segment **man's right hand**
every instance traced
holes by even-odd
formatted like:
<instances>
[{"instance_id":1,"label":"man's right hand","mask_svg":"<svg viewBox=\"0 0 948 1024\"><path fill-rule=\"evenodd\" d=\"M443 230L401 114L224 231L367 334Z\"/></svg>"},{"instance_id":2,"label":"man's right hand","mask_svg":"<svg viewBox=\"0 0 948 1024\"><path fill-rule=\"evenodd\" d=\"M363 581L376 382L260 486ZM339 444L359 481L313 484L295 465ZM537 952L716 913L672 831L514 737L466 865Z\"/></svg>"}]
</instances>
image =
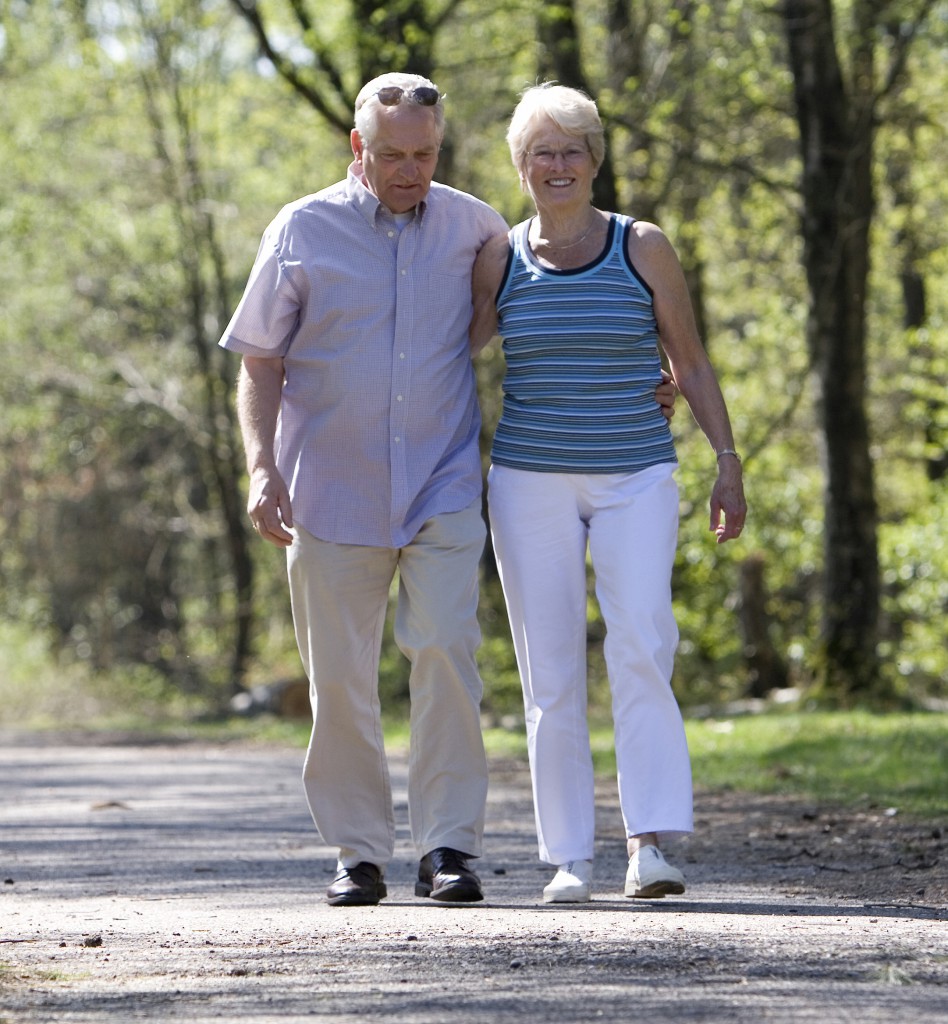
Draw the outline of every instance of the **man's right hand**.
<instances>
[{"instance_id":1,"label":"man's right hand","mask_svg":"<svg viewBox=\"0 0 948 1024\"><path fill-rule=\"evenodd\" d=\"M271 469L258 469L251 473L248 511L255 529L263 539L279 547L288 547L294 542L294 535L286 528L292 528L293 524L289 492L281 475L275 467Z\"/></svg>"},{"instance_id":2,"label":"man's right hand","mask_svg":"<svg viewBox=\"0 0 948 1024\"><path fill-rule=\"evenodd\" d=\"M253 525L262 538L279 547L289 547L295 538L290 532L293 522L289 492L274 459L274 439L279 413L284 376L283 358L260 358L244 356L237 384L237 409L244 442L250 479L248 510Z\"/></svg>"}]
</instances>

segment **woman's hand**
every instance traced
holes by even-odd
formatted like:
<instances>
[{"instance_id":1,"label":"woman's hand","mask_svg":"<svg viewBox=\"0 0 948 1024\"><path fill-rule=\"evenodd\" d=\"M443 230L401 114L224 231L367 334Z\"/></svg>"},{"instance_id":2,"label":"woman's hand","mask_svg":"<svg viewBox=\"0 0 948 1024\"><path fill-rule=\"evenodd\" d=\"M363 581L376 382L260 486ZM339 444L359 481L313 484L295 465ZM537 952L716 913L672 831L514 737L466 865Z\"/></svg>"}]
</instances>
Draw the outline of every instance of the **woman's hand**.
<instances>
[{"instance_id":1,"label":"woman's hand","mask_svg":"<svg viewBox=\"0 0 948 1024\"><path fill-rule=\"evenodd\" d=\"M747 513L747 506L743 490L742 465L738 457L729 453L723 453L718 460L718 476L713 488L710 503L710 530L716 534L717 544L740 537Z\"/></svg>"}]
</instances>

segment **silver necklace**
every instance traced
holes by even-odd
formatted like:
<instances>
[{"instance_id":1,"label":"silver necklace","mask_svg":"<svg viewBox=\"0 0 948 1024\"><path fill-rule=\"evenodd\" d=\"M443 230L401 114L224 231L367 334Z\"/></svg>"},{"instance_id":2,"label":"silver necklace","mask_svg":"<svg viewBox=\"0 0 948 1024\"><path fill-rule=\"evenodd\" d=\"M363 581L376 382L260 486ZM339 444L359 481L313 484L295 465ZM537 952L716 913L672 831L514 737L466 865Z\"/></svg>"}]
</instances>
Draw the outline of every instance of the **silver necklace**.
<instances>
[{"instance_id":1,"label":"silver necklace","mask_svg":"<svg viewBox=\"0 0 948 1024\"><path fill-rule=\"evenodd\" d=\"M547 241L538 239L535 244L554 250L564 250L574 247L582 242L591 232L596 225L595 219L592 224L587 229L584 234L572 242L560 245L555 245Z\"/></svg>"}]
</instances>

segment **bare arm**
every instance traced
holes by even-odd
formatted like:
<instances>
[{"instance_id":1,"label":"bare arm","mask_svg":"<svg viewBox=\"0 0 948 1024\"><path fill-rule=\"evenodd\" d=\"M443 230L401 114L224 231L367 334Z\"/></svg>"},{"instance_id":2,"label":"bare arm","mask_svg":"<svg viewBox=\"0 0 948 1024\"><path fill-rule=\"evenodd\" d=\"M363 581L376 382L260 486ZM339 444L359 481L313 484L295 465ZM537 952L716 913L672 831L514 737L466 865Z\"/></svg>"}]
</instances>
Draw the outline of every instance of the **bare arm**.
<instances>
[{"instance_id":1,"label":"bare arm","mask_svg":"<svg viewBox=\"0 0 948 1024\"><path fill-rule=\"evenodd\" d=\"M472 356L476 355L487 346L496 334L497 318L495 299L506 266L509 248L507 234L502 234L488 240L479 252L473 268L472 281L473 312L470 330L470 340Z\"/></svg>"},{"instance_id":2,"label":"bare arm","mask_svg":"<svg viewBox=\"0 0 948 1024\"><path fill-rule=\"evenodd\" d=\"M248 512L261 537L277 546L286 547L293 543L293 536L286 528L293 525L289 491L276 465L274 447L284 376L283 358L260 358L245 356L242 361L237 388L237 410L243 438L250 481Z\"/></svg>"},{"instance_id":3,"label":"bare arm","mask_svg":"<svg viewBox=\"0 0 948 1024\"><path fill-rule=\"evenodd\" d=\"M713 369L699 338L685 279L679 260L666 236L655 225L636 221L630 234L629 256L653 290L655 312L661 340L676 384L688 402L696 420L716 452L734 448L734 440L726 405ZM734 455L723 455L718 460L718 475L712 491L710 506L710 529L715 531L719 544L740 535L746 515L741 463Z\"/></svg>"}]
</instances>

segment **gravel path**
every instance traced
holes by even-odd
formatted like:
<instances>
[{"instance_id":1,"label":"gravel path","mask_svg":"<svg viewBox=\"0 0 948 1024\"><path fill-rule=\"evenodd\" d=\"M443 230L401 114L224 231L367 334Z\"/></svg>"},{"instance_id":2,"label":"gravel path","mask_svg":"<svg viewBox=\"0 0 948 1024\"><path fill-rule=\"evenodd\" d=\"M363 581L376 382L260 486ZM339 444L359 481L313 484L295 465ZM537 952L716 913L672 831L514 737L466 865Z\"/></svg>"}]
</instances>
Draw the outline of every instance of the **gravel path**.
<instances>
[{"instance_id":1,"label":"gravel path","mask_svg":"<svg viewBox=\"0 0 948 1024\"><path fill-rule=\"evenodd\" d=\"M0 748L0 1024L79 1022L367 1022L483 1024L651 1020L737 1022L944 1022L948 1017L948 863L941 828L900 822L896 814L839 812L790 800L699 793L697 835L668 850L690 883L687 896L655 902L629 901L620 894L625 862L613 792L602 788L596 897L585 906L544 906L538 897L551 872L537 863L527 769L511 763L493 766L486 855L478 864L488 898L482 905L445 907L413 897L415 858L405 835L405 764L392 764L401 832L397 857L387 874L390 897L377 908L328 908L322 897L335 861L311 826L299 782L301 751L247 746L165 745L73 745L13 736Z\"/></svg>"}]
</instances>

